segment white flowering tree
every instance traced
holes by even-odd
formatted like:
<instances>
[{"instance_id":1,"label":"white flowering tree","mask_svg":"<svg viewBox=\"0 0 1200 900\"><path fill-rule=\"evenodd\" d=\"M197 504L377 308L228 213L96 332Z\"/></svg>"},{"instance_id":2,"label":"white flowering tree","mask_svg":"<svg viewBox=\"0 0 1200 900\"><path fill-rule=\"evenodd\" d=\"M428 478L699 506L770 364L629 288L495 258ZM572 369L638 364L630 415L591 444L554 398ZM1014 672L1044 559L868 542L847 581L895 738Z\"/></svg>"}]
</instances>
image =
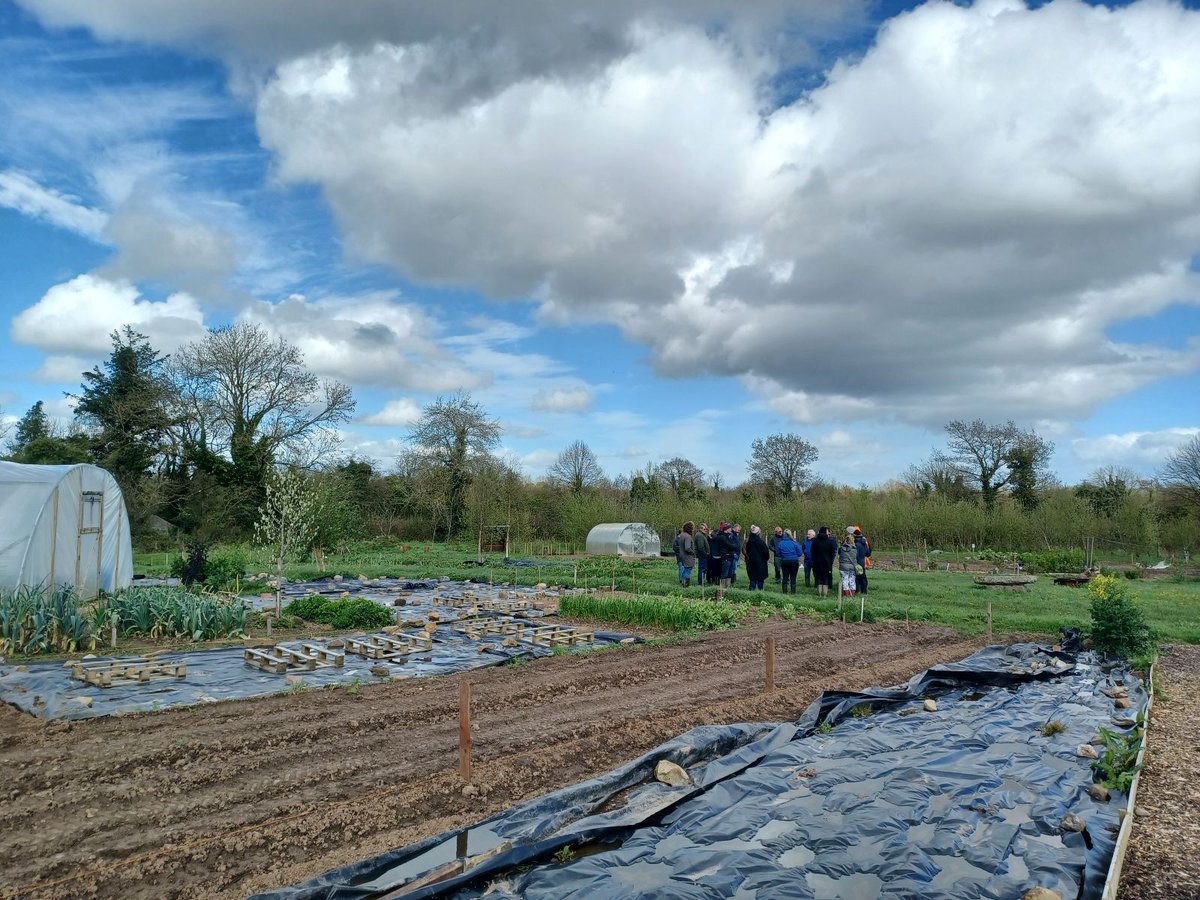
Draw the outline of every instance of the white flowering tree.
<instances>
[{"instance_id":1,"label":"white flowering tree","mask_svg":"<svg viewBox=\"0 0 1200 900\"><path fill-rule=\"evenodd\" d=\"M320 511L316 493L303 475L291 470L273 472L267 481L265 501L259 510L259 516L255 526L255 538L258 543L269 548L276 561L277 583L275 614L280 614L285 559L300 551L309 549L316 533L316 520Z\"/></svg>"}]
</instances>

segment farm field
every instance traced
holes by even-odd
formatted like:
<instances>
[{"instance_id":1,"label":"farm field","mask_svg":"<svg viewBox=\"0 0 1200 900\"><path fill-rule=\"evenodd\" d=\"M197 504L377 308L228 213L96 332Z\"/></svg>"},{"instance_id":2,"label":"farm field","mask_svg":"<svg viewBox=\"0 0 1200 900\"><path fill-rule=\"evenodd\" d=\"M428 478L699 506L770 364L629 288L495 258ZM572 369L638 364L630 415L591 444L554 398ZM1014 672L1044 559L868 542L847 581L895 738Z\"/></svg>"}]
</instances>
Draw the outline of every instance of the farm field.
<instances>
[{"instance_id":1,"label":"farm field","mask_svg":"<svg viewBox=\"0 0 1200 900\"><path fill-rule=\"evenodd\" d=\"M5 895L47 897L233 897L298 881L328 869L471 822L523 800L607 770L700 723L794 719L821 690L897 683L935 663L959 659L980 645L980 639L925 625L817 623L799 619L768 622L662 644L542 659L475 672L475 795L465 797L457 769L457 695L460 676L278 694L264 698L72 723L39 721L8 707L0 708L0 765L14 776L0 812L0 853L9 861L0 880ZM763 695L763 644L768 635L777 639L777 692Z\"/></svg>"},{"instance_id":2,"label":"farm field","mask_svg":"<svg viewBox=\"0 0 1200 900\"><path fill-rule=\"evenodd\" d=\"M866 610L868 620L918 621L957 628L970 635L986 631L986 604L992 602L994 631L1056 636L1059 626L1086 627L1089 621L1089 599L1086 590L1056 585L1043 576L1025 592L982 589L973 584L973 571L914 571L907 562L902 569L888 563L892 556L885 548L875 551ZM533 557L534 566L504 566L502 556L490 553L484 566L475 566L476 547L414 544L402 552L400 545L355 547L345 554L328 556L324 570L312 564L292 564L285 569L289 579L307 579L335 574L376 576L476 578L523 585L545 582L581 587L613 588L630 594L713 600L712 588L679 588L673 559L629 560L581 557ZM1147 621L1164 642L1200 643L1200 579L1193 570L1190 575L1156 574L1131 580L1126 585L1142 607ZM814 591L801 588L796 595L783 595L769 578L766 592L751 592L736 586L725 595L730 603L753 604L766 612L777 610L833 619L838 611L836 598L819 599ZM135 571L155 575L168 573L170 556L163 552L135 554ZM247 558L248 571L256 574L273 571L269 561L250 552ZM975 571L989 571L988 565L975 565Z\"/></svg>"}]
</instances>

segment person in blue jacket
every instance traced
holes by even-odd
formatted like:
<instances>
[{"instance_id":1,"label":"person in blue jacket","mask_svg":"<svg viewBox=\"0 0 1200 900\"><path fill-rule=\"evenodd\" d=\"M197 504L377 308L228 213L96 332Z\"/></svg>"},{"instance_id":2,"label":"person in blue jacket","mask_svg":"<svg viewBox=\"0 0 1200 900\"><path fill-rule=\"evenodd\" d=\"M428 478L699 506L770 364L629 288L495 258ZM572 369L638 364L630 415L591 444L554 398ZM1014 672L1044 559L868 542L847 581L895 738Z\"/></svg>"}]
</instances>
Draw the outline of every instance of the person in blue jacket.
<instances>
[{"instance_id":1,"label":"person in blue jacket","mask_svg":"<svg viewBox=\"0 0 1200 900\"><path fill-rule=\"evenodd\" d=\"M788 593L795 594L797 589L796 585L801 556L801 546L796 542L790 529L785 531L777 543L776 556L780 563L783 579L781 589L783 593Z\"/></svg>"},{"instance_id":2,"label":"person in blue jacket","mask_svg":"<svg viewBox=\"0 0 1200 900\"><path fill-rule=\"evenodd\" d=\"M804 581L806 588L811 587L811 579L813 568L813 557L812 546L816 533L814 529L808 529L806 536L801 545L803 566L804 570Z\"/></svg>"}]
</instances>

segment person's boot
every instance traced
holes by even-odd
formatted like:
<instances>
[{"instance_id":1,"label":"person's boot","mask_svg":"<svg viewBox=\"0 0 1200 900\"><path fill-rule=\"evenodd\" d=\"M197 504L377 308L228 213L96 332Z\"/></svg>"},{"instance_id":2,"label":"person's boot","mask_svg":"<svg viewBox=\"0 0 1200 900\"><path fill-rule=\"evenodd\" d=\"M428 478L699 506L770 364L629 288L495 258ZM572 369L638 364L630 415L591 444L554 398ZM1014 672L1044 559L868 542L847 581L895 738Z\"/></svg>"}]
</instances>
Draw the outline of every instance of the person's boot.
<instances>
[{"instance_id":1,"label":"person's boot","mask_svg":"<svg viewBox=\"0 0 1200 900\"><path fill-rule=\"evenodd\" d=\"M690 577L685 579L684 580L683 585L685 588L690 587L691 583L691 581Z\"/></svg>"}]
</instances>

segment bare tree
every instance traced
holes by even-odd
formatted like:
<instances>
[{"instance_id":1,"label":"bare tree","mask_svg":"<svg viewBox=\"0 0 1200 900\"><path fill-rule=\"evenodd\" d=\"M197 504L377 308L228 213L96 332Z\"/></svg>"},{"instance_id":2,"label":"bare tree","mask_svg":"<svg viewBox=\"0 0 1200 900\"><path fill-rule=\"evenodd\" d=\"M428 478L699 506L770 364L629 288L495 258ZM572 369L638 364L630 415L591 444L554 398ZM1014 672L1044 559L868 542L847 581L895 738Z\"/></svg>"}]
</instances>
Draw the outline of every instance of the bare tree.
<instances>
[{"instance_id":1,"label":"bare tree","mask_svg":"<svg viewBox=\"0 0 1200 900\"><path fill-rule=\"evenodd\" d=\"M272 339L266 330L255 324L242 323L212 330L203 338L182 348L171 361L181 415L185 430L182 442L212 454L227 453L241 480L260 484L282 450L313 440L317 432L349 419L356 405L349 387L333 380L322 381L305 368L302 352L282 338Z\"/></svg>"},{"instance_id":2,"label":"bare tree","mask_svg":"<svg viewBox=\"0 0 1200 900\"><path fill-rule=\"evenodd\" d=\"M482 406L472 400L469 394L461 393L448 397L439 397L432 403L424 407L420 420L413 428L410 437L424 461L433 471L428 480L442 492L449 534L455 533L463 521L466 492L473 478L471 462L473 458L488 457L499 442L501 431L499 423L487 415Z\"/></svg>"},{"instance_id":3,"label":"bare tree","mask_svg":"<svg viewBox=\"0 0 1200 900\"><path fill-rule=\"evenodd\" d=\"M1086 501L1098 515L1112 518L1126 503L1132 491L1140 481L1136 472L1126 467L1107 465L1094 470L1074 491L1076 496Z\"/></svg>"},{"instance_id":4,"label":"bare tree","mask_svg":"<svg viewBox=\"0 0 1200 900\"><path fill-rule=\"evenodd\" d=\"M662 463L654 469L658 480L671 489L677 496L683 494L693 494L703 486L705 477L704 471L686 458L680 457L675 457Z\"/></svg>"},{"instance_id":5,"label":"bare tree","mask_svg":"<svg viewBox=\"0 0 1200 900\"><path fill-rule=\"evenodd\" d=\"M582 493L585 489L599 485L604 481L605 475L594 453L584 441L576 440L566 447L546 472L552 483L566 488L576 494Z\"/></svg>"},{"instance_id":6,"label":"bare tree","mask_svg":"<svg viewBox=\"0 0 1200 900\"><path fill-rule=\"evenodd\" d=\"M753 480L766 486L771 490L786 498L807 483L811 475L810 468L819 455L814 446L795 433L772 435L766 438L755 439L751 446L751 457L747 464Z\"/></svg>"},{"instance_id":7,"label":"bare tree","mask_svg":"<svg viewBox=\"0 0 1200 900\"><path fill-rule=\"evenodd\" d=\"M1180 447L1165 460L1160 476L1171 504L1194 513L1200 512L1200 433Z\"/></svg>"},{"instance_id":8,"label":"bare tree","mask_svg":"<svg viewBox=\"0 0 1200 900\"><path fill-rule=\"evenodd\" d=\"M1030 430L1019 429L1011 420L1001 425L991 425L977 419L969 423L956 420L946 424L945 429L949 436L948 451L941 459L952 471L962 475L966 483L979 490L986 507L991 509L1001 488L1012 486L1021 492L1020 496L1026 498L1047 475L1047 467L1054 445Z\"/></svg>"},{"instance_id":9,"label":"bare tree","mask_svg":"<svg viewBox=\"0 0 1200 900\"><path fill-rule=\"evenodd\" d=\"M935 495L954 501L967 500L973 498L973 492L966 482L964 477L942 453L935 452L926 460L909 467L904 476L904 482L916 490L917 494L924 497Z\"/></svg>"}]
</instances>

